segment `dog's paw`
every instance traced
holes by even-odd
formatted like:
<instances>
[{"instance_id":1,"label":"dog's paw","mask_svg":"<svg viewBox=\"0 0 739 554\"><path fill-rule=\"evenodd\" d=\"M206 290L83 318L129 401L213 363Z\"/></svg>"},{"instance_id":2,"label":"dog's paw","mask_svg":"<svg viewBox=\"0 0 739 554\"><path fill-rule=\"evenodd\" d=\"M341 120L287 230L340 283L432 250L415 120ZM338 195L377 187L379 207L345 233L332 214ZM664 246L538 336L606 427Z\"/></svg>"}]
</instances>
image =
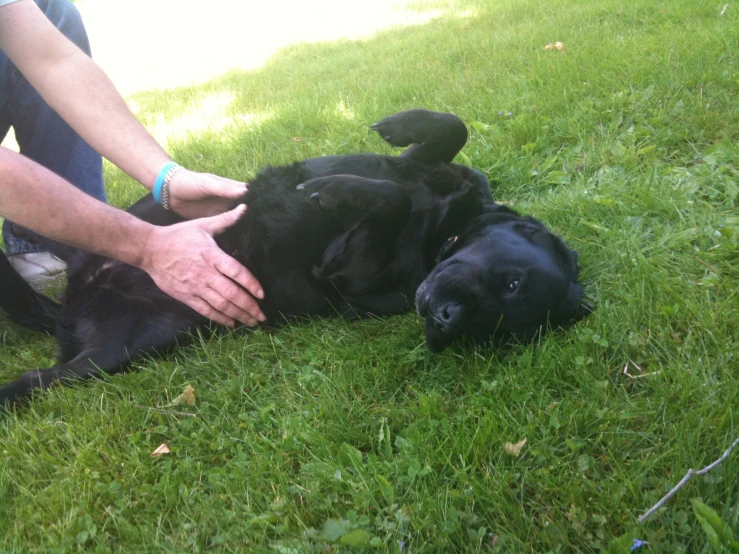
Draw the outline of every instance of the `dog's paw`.
<instances>
[{"instance_id":1,"label":"dog's paw","mask_svg":"<svg viewBox=\"0 0 739 554\"><path fill-rule=\"evenodd\" d=\"M330 176L328 177L321 177L312 179L304 183L297 185L296 190L300 193L302 193L304 197L309 199L318 200L320 195L320 191L335 180L336 177Z\"/></svg>"},{"instance_id":2,"label":"dog's paw","mask_svg":"<svg viewBox=\"0 0 739 554\"><path fill-rule=\"evenodd\" d=\"M429 128L433 129L450 118L457 119L449 114L443 114L423 109L412 109L393 114L370 126L371 129L379 133L383 140L396 147L403 147L413 144L421 144L429 135Z\"/></svg>"},{"instance_id":3,"label":"dog's paw","mask_svg":"<svg viewBox=\"0 0 739 554\"><path fill-rule=\"evenodd\" d=\"M369 127L375 131L387 142L391 145L397 147L406 147L414 142L412 135L407 128L406 118L402 117L397 117L401 114L397 114L387 117Z\"/></svg>"},{"instance_id":4,"label":"dog's paw","mask_svg":"<svg viewBox=\"0 0 739 554\"><path fill-rule=\"evenodd\" d=\"M302 193L304 197L311 198L309 199L317 200L320 192L310 192L311 188L306 188L306 183L302 183L296 186L296 190L298 193Z\"/></svg>"},{"instance_id":5,"label":"dog's paw","mask_svg":"<svg viewBox=\"0 0 739 554\"><path fill-rule=\"evenodd\" d=\"M14 407L20 405L27 400L30 395L23 383L23 377L18 379L0 387L0 414L4 410L10 410Z\"/></svg>"}]
</instances>

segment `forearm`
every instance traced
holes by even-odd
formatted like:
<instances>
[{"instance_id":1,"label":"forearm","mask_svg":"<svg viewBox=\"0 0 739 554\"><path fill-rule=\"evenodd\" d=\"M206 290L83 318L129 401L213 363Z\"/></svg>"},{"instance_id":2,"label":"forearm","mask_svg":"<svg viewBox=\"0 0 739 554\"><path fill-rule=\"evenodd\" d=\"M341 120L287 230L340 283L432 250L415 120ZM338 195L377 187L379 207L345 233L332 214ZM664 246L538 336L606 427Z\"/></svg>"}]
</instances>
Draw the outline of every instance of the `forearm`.
<instances>
[{"instance_id":1,"label":"forearm","mask_svg":"<svg viewBox=\"0 0 739 554\"><path fill-rule=\"evenodd\" d=\"M168 156L133 115L105 73L84 53L59 32L31 0L23 0L0 8L0 47L43 98L71 127L97 151L151 190L158 170L169 160Z\"/></svg>"},{"instance_id":2,"label":"forearm","mask_svg":"<svg viewBox=\"0 0 739 554\"><path fill-rule=\"evenodd\" d=\"M4 148L0 148L0 215L49 238L92 252L120 260L135 266L141 266L141 258L153 227L122 211L111 207L85 194L58 176L21 155Z\"/></svg>"},{"instance_id":3,"label":"forearm","mask_svg":"<svg viewBox=\"0 0 739 554\"><path fill-rule=\"evenodd\" d=\"M37 82L29 80L51 107L94 149L151 191L158 171L170 158L141 124L135 119L122 98L104 72L83 53L78 50L63 63L57 64L37 77Z\"/></svg>"}]
</instances>

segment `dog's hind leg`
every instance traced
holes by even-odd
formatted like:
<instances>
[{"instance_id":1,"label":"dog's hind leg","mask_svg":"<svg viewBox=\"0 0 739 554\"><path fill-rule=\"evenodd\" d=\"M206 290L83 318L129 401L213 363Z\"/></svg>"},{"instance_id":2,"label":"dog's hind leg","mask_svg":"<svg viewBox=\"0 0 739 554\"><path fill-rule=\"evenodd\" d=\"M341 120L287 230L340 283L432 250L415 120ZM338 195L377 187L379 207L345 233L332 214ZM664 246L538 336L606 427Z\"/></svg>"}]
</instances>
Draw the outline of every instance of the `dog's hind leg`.
<instances>
[{"instance_id":1,"label":"dog's hind leg","mask_svg":"<svg viewBox=\"0 0 739 554\"><path fill-rule=\"evenodd\" d=\"M466 126L458 117L452 114L436 112L420 109L414 109L390 115L370 127L379 133L382 138L391 145L401 147L412 145L403 152L400 156L417 162L424 163L450 162L467 142L468 132Z\"/></svg>"},{"instance_id":2,"label":"dog's hind leg","mask_svg":"<svg viewBox=\"0 0 739 554\"><path fill-rule=\"evenodd\" d=\"M124 352L107 349L105 350L86 350L70 361L48 369L39 369L26 372L19 378L0 388L0 408L12 406L29 399L34 391L47 389L52 385L58 382L67 382L91 378L104 372L112 373L111 368L122 368L129 362L128 357Z\"/></svg>"},{"instance_id":3,"label":"dog's hind leg","mask_svg":"<svg viewBox=\"0 0 739 554\"><path fill-rule=\"evenodd\" d=\"M53 333L56 325L56 317L59 309L59 305L33 289L13 268L4 253L0 252L0 306L8 315L11 320L22 327L35 331Z\"/></svg>"},{"instance_id":4,"label":"dog's hind leg","mask_svg":"<svg viewBox=\"0 0 739 554\"><path fill-rule=\"evenodd\" d=\"M322 177L317 177L297 186L297 190L318 204L322 210L330 213L340 219L345 225L350 226L370 215L375 219L388 219L400 216L405 220L410 212L411 200L407 193L394 181L372 179L348 174L338 174Z\"/></svg>"},{"instance_id":5,"label":"dog's hind leg","mask_svg":"<svg viewBox=\"0 0 739 554\"><path fill-rule=\"evenodd\" d=\"M146 320L130 321L129 329L119 328L113 323L98 328L94 344L88 343L83 350L71 359L52 368L29 371L14 381L0 388L0 406L10 406L29 399L34 391L47 389L54 384L69 384L76 381L87 380L103 374L114 374L125 370L132 361L146 355L160 355L172 349L179 343L186 343L189 337L189 328L183 325L176 329L168 325L167 318L158 320L154 317ZM127 335L127 331L137 329L134 335Z\"/></svg>"},{"instance_id":6,"label":"dog's hind leg","mask_svg":"<svg viewBox=\"0 0 739 554\"><path fill-rule=\"evenodd\" d=\"M190 340L190 332L205 321L187 307L163 295L157 303L151 298L137 300L122 294L102 288L95 291L92 296L80 297L71 305L67 306L58 324L58 338L61 363L53 368L29 371L14 381L0 388L0 406L11 405L30 398L34 391L46 389L56 383L67 384L77 381L90 379L103 374L114 374L126 369L131 362L147 355L159 356Z\"/></svg>"}]
</instances>

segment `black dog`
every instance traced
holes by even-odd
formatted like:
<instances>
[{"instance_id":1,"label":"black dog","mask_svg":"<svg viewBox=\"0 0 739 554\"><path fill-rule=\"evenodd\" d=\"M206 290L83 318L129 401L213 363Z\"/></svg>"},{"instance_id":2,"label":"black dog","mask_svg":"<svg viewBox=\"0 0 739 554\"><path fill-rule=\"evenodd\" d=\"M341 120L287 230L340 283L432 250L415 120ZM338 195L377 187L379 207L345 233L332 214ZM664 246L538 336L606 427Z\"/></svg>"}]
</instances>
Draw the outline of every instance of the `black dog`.
<instances>
[{"instance_id":1,"label":"black dog","mask_svg":"<svg viewBox=\"0 0 739 554\"><path fill-rule=\"evenodd\" d=\"M450 162L467 141L467 128L456 116L413 109L390 116L372 126L390 145L411 146L398 157L370 154L315 158L287 166L267 168L251 181L244 200L249 208L247 215L217 239L220 246L251 270L266 292L260 307L272 324L294 316L342 316L348 318L402 313L414 304L425 323L426 342L431 351L441 351L454 339L464 335L480 342L505 334L526 341L547 326L564 326L585 315L581 306L582 287L578 282L577 254L539 223L494 202L487 179L478 171ZM25 289L22 303L9 299L7 288L0 291L0 303L18 323L44 330L55 316L60 366L32 371L0 389L0 403L12 403L54 383L120 371L134 358L170 349L208 321L159 290L145 272L119 262L81 252L69 260L69 286L57 315L54 306ZM147 196L129 210L138 217L161 226L181 221L177 215L162 208ZM0 265L3 282L10 268ZM16 275L11 281L22 288Z\"/></svg>"}]
</instances>

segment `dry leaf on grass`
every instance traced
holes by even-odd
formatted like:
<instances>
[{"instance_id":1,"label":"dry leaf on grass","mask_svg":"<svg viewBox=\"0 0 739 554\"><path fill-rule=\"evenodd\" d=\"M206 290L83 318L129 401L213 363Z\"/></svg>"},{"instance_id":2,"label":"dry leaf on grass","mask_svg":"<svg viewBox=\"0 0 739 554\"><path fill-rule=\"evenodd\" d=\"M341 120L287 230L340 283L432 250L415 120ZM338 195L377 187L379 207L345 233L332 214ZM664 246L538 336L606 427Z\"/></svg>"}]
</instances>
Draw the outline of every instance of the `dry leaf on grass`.
<instances>
[{"instance_id":1,"label":"dry leaf on grass","mask_svg":"<svg viewBox=\"0 0 739 554\"><path fill-rule=\"evenodd\" d=\"M543 48L546 50L552 50L563 51L564 49L564 45L563 43L558 41L552 44L548 44Z\"/></svg>"},{"instance_id":2,"label":"dry leaf on grass","mask_svg":"<svg viewBox=\"0 0 739 554\"><path fill-rule=\"evenodd\" d=\"M510 455L518 457L524 445L526 444L527 440L525 437L523 440L519 442L514 444L510 443L506 443L504 447L506 453Z\"/></svg>"},{"instance_id":3,"label":"dry leaf on grass","mask_svg":"<svg viewBox=\"0 0 739 554\"><path fill-rule=\"evenodd\" d=\"M175 398L169 406L182 405L180 404L189 405L196 405L196 398L194 388L188 384L185 388L183 393L182 393Z\"/></svg>"},{"instance_id":4,"label":"dry leaf on grass","mask_svg":"<svg viewBox=\"0 0 739 554\"><path fill-rule=\"evenodd\" d=\"M153 451L151 455L153 457L157 457L163 455L169 454L170 450L167 444L163 443Z\"/></svg>"}]
</instances>

